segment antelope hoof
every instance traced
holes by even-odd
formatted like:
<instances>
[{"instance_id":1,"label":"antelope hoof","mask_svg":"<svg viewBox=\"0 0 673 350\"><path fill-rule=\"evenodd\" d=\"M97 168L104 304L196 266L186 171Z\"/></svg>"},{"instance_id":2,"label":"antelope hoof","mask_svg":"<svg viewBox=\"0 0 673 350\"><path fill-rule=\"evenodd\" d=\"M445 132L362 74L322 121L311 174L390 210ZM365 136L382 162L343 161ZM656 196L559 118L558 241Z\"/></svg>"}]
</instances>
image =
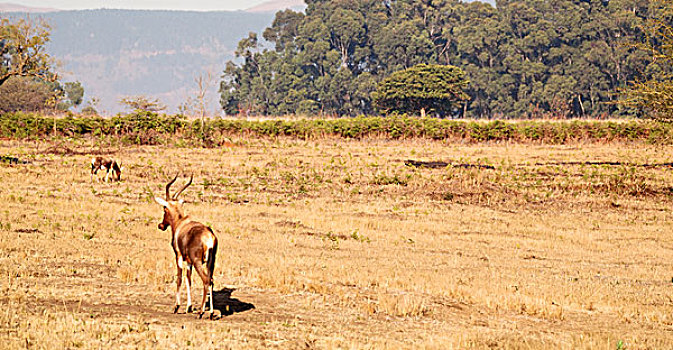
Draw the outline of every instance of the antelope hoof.
<instances>
[{"instance_id":1,"label":"antelope hoof","mask_svg":"<svg viewBox=\"0 0 673 350\"><path fill-rule=\"evenodd\" d=\"M191 305L190 304L187 308L187 309L186 313L189 314L191 314L193 311L193 309Z\"/></svg>"},{"instance_id":2,"label":"antelope hoof","mask_svg":"<svg viewBox=\"0 0 673 350\"><path fill-rule=\"evenodd\" d=\"M176 305L174 308L173 312L174 314L178 312L180 305Z\"/></svg>"},{"instance_id":3,"label":"antelope hoof","mask_svg":"<svg viewBox=\"0 0 673 350\"><path fill-rule=\"evenodd\" d=\"M199 315L199 319L202 319L204 312L200 312Z\"/></svg>"}]
</instances>

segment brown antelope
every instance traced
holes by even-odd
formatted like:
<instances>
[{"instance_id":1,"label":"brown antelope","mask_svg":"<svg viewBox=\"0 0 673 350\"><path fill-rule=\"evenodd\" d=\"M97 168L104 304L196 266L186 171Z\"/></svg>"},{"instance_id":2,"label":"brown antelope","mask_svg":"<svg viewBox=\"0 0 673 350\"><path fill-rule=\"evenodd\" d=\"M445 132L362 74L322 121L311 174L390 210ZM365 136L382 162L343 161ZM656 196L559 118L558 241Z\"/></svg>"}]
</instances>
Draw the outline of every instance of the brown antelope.
<instances>
[{"instance_id":1,"label":"brown antelope","mask_svg":"<svg viewBox=\"0 0 673 350\"><path fill-rule=\"evenodd\" d=\"M166 199L155 197L155 201L163 207L164 213L162 222L157 227L164 232L169 225L172 230L172 237L171 244L175 254L177 266L177 280L176 303L173 313L177 313L180 306L180 290L182 282L182 270L186 267L187 293L187 313L192 313L191 292L191 277L192 267L195 268L203 283L203 297L200 309L199 318L203 317L207 295L209 295L210 317L213 318L213 275L218 241L212 230L200 222L194 221L182 211L182 200L178 200L178 196L192 183L193 175L187 184L171 197L170 192L170 186L177 180L177 174L166 186Z\"/></svg>"},{"instance_id":2,"label":"brown antelope","mask_svg":"<svg viewBox=\"0 0 673 350\"><path fill-rule=\"evenodd\" d=\"M112 171L113 175L113 180L121 181L121 176L122 168L118 162L111 158L107 159L100 156L92 158L91 165L91 180L93 183L93 177L102 167L106 169L105 181L107 184L109 176Z\"/></svg>"}]
</instances>

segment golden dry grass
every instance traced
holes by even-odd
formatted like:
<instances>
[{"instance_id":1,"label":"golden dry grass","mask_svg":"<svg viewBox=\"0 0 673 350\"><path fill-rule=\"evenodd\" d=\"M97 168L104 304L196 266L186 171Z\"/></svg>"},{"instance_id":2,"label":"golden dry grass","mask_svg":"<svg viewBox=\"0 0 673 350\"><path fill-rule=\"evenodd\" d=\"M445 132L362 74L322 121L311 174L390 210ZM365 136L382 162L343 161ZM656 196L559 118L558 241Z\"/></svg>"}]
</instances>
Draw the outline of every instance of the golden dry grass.
<instances>
[{"instance_id":1,"label":"golden dry grass","mask_svg":"<svg viewBox=\"0 0 673 350\"><path fill-rule=\"evenodd\" d=\"M101 150L82 140L60 144L1 141L0 154L15 155L29 164L0 165L0 343L7 348L395 348L614 349L673 348L673 237L671 233L673 196L670 160L673 148L633 144L579 144L564 146L505 144L462 145L420 140L319 140L315 141L234 139L234 147L214 149L147 147L106 148L126 166L122 183L90 183L87 152ZM151 199L177 170L194 175L195 183L184 193L186 212L212 226L220 241L215 278L216 300L226 316L216 321L198 320L195 315L173 314L175 271L169 233L157 230L162 211ZM457 166L441 169L405 167L405 159L452 161ZM200 302L201 282L195 280L193 293ZM457 165L490 165L494 168Z\"/></svg>"}]
</instances>

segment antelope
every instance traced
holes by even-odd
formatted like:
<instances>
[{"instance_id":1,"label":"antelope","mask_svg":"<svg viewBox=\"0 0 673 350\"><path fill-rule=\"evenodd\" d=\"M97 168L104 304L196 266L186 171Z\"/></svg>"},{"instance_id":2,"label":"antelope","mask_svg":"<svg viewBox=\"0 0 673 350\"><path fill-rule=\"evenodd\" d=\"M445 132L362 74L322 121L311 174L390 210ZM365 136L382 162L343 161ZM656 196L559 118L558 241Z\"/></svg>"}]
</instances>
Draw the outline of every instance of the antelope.
<instances>
[{"instance_id":1,"label":"antelope","mask_svg":"<svg viewBox=\"0 0 673 350\"><path fill-rule=\"evenodd\" d=\"M92 159L91 164L91 180L93 183L93 177L103 166L106 170L105 181L107 184L109 176L112 171L113 175L113 180L121 181L121 173L123 169L117 161L111 158L109 159L98 156Z\"/></svg>"},{"instance_id":2,"label":"antelope","mask_svg":"<svg viewBox=\"0 0 673 350\"><path fill-rule=\"evenodd\" d=\"M216 236L210 228L199 222L193 220L182 211L183 200L178 200L178 196L192 183L193 174L190 178L189 182L181 188L178 192L171 196L170 187L176 181L178 174L166 185L166 198L155 197L155 201L163 207L164 214L162 222L157 227L164 232L170 225L172 232L171 244L175 254L177 269L177 281L176 302L173 312L177 313L180 307L180 291L182 283L182 270L186 268L187 294L187 313L192 313L191 288L191 279L192 267L195 268L203 283L203 297L200 309L199 318L204 314L207 294L209 296L210 318L213 319L213 275L218 242Z\"/></svg>"}]
</instances>

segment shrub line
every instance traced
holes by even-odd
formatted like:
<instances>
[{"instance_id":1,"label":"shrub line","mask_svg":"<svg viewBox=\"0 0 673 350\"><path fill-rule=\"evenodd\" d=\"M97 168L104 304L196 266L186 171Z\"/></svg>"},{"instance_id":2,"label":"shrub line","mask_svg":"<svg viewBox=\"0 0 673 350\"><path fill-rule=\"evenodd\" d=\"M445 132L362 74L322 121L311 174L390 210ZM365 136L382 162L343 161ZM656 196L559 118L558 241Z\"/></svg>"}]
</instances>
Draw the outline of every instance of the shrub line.
<instances>
[{"instance_id":1,"label":"shrub line","mask_svg":"<svg viewBox=\"0 0 673 350\"><path fill-rule=\"evenodd\" d=\"M180 115L167 115L148 112L139 112L111 117L69 115L64 118L17 112L0 114L0 137L16 139L32 139L53 136L78 137L116 137L126 144L154 145L170 143L177 139L190 144L210 147L229 142L231 136L268 137L292 137L302 139L314 139L332 137L351 139L374 138L397 139L428 139L452 142L525 142L551 144L563 144L579 142L643 142L653 144L673 144L673 124L647 120L603 121L593 120L574 120L565 122L544 120L505 121L501 120L484 121L423 118L402 116L386 117L365 117L330 119L276 119L254 120L216 118L206 120L202 123L200 119L192 120Z\"/></svg>"}]
</instances>

